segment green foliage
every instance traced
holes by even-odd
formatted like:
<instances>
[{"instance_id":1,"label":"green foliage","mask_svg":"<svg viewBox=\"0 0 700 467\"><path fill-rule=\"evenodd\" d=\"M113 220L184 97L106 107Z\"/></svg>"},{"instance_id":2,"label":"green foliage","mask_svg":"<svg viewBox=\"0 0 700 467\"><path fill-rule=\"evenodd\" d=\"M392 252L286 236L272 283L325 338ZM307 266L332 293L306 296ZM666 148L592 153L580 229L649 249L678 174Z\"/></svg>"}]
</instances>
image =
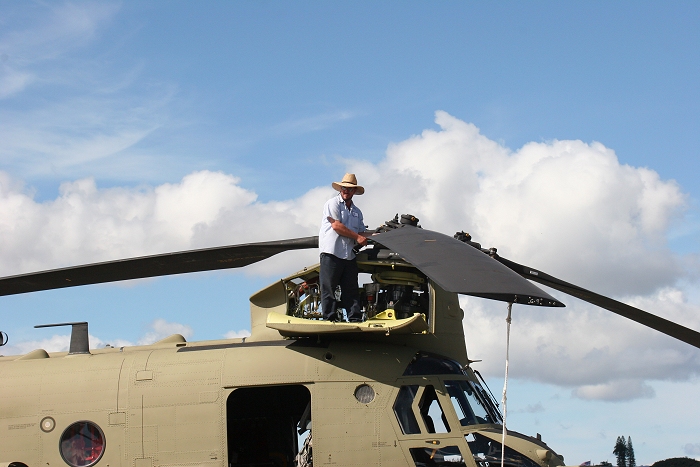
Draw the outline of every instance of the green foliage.
<instances>
[{"instance_id":1,"label":"green foliage","mask_svg":"<svg viewBox=\"0 0 700 467\"><path fill-rule=\"evenodd\" d=\"M685 457L681 457L677 458L671 458L655 462L651 467L700 467L700 461L691 458Z\"/></svg>"},{"instance_id":2,"label":"green foliage","mask_svg":"<svg viewBox=\"0 0 700 467\"><path fill-rule=\"evenodd\" d=\"M624 437L618 435L616 442L613 452L615 454L617 462L617 467L627 467L626 463L627 453L627 446Z\"/></svg>"},{"instance_id":3,"label":"green foliage","mask_svg":"<svg viewBox=\"0 0 700 467\"><path fill-rule=\"evenodd\" d=\"M626 449L627 447L627 454L626 452L627 462L627 467L636 467L636 463L633 446L632 444L631 437L628 437L627 444Z\"/></svg>"},{"instance_id":4,"label":"green foliage","mask_svg":"<svg viewBox=\"0 0 700 467\"><path fill-rule=\"evenodd\" d=\"M613 452L616 455L617 467L636 467L636 461L631 437L628 437L626 442L624 436L618 436L616 442Z\"/></svg>"}]
</instances>

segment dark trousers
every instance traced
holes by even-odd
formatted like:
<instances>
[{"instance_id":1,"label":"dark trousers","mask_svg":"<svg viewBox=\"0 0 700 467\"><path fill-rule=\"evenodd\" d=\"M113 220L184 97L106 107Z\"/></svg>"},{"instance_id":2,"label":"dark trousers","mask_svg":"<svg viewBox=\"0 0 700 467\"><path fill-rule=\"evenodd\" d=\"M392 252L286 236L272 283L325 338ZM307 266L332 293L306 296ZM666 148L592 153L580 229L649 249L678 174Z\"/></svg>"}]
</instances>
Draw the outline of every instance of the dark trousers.
<instances>
[{"instance_id":1,"label":"dark trousers","mask_svg":"<svg viewBox=\"0 0 700 467\"><path fill-rule=\"evenodd\" d=\"M336 312L337 308L337 303L335 297L336 286L340 285L341 289L341 307L345 308L347 315L349 321L361 321L362 317L362 313L360 307L358 289L358 270L356 260L343 260L331 254L326 253L322 253L320 259L320 271L321 303L324 320L329 320L334 321L338 319Z\"/></svg>"}]
</instances>

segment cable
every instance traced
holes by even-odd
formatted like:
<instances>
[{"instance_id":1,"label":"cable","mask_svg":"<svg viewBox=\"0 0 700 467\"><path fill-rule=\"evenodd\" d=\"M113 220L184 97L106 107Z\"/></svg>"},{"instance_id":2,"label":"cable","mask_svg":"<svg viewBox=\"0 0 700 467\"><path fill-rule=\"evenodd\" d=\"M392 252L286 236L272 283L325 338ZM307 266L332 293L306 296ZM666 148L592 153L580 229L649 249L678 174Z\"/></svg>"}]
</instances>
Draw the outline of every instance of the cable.
<instances>
[{"instance_id":1,"label":"cable","mask_svg":"<svg viewBox=\"0 0 700 467\"><path fill-rule=\"evenodd\" d=\"M502 447L501 460L501 467L504 467L505 449L505 441L507 430L506 426L507 410L507 386L508 380L509 358L509 345L511 321L512 302L508 302L508 314L506 319L507 325L506 357L505 368L505 375L502 399L503 413Z\"/></svg>"}]
</instances>

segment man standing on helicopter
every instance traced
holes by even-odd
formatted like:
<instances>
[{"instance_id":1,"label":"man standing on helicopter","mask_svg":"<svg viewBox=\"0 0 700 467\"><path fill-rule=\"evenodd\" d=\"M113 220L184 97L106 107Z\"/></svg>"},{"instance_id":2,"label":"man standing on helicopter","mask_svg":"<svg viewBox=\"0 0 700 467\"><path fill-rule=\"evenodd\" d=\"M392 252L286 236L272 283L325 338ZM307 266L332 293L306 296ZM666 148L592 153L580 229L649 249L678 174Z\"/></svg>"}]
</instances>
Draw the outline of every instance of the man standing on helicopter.
<instances>
[{"instance_id":1,"label":"man standing on helicopter","mask_svg":"<svg viewBox=\"0 0 700 467\"><path fill-rule=\"evenodd\" d=\"M364 188L358 185L355 174L346 173L341 182L333 182L332 187L340 193L325 203L319 235L321 303L324 320L336 321L340 319L337 313L335 291L339 284L341 289L341 306L345 308L349 322L360 322L362 318L358 290L358 270L353 249L356 245L365 246L367 242L367 235L362 213L352 200L354 195L363 195Z\"/></svg>"}]
</instances>

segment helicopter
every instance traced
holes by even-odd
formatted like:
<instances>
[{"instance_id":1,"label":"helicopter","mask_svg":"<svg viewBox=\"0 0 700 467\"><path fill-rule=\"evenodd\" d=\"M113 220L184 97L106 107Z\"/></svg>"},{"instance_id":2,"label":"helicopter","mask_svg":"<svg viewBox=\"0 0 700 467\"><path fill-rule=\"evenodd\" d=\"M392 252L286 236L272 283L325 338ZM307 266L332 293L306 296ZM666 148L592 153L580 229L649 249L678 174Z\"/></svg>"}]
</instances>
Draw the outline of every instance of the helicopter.
<instances>
[{"instance_id":1,"label":"helicopter","mask_svg":"<svg viewBox=\"0 0 700 467\"><path fill-rule=\"evenodd\" d=\"M45 324L37 326L72 326L69 351L49 353L39 348L23 355L0 357L0 467L68 466L72 467L241 466L298 467L380 465L385 466L556 467L565 465L564 458L538 436L532 437L507 429L498 402L468 357L458 293L526 306L563 307L563 303L532 283L539 283L579 298L699 348L700 333L500 256L495 248L484 249L463 231L451 236L421 228L413 215L397 216L377 229L357 256L358 269L372 278L359 288L365 320L360 323L321 320L318 264L309 266L258 291L250 297L251 336L243 338L190 342L177 333L152 344L90 349L87 322ZM0 278L0 296L100 283L247 266L286 251L318 248L318 237L302 238L210 248L105 262Z\"/></svg>"}]
</instances>

